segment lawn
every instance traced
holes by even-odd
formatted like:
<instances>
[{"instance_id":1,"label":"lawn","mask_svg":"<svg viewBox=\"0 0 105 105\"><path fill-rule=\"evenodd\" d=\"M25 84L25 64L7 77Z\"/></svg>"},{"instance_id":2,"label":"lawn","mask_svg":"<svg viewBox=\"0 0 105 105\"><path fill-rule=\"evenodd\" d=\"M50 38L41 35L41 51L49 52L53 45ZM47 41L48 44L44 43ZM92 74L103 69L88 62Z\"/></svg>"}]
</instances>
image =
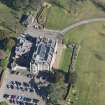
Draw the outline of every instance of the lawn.
<instances>
[{"instance_id":1,"label":"lawn","mask_svg":"<svg viewBox=\"0 0 105 105\"><path fill-rule=\"evenodd\" d=\"M105 16L105 12L103 12L100 8L96 8L96 6L91 2L89 1L91 0L88 0L79 7L76 13L72 12L74 13L67 13L65 10L65 9L58 7L60 6L52 5L48 18L47 23L47 28L56 29L62 29L71 24L77 21L79 21L85 19L92 18L96 17ZM59 0L61 5L65 6L63 7L66 8L68 11L68 3L67 1L69 0Z\"/></svg>"},{"instance_id":2,"label":"lawn","mask_svg":"<svg viewBox=\"0 0 105 105\"><path fill-rule=\"evenodd\" d=\"M65 42L67 43L70 41L78 42L81 46L81 47L78 58L76 68L78 76L77 83L76 82L76 87L78 91L78 100L74 102L74 105L105 105L105 70L105 23L95 23L93 24L85 25L73 30L72 31L67 33L65 37Z\"/></svg>"},{"instance_id":3,"label":"lawn","mask_svg":"<svg viewBox=\"0 0 105 105\"><path fill-rule=\"evenodd\" d=\"M70 64L70 60L72 53L72 51L68 48L67 48L63 50L62 55L62 56L59 67L60 67L60 69L66 72L68 72L69 64Z\"/></svg>"},{"instance_id":4,"label":"lawn","mask_svg":"<svg viewBox=\"0 0 105 105\"><path fill-rule=\"evenodd\" d=\"M15 33L16 29L18 31L16 32L20 32L24 29L23 28L19 23L19 20L16 16L17 12L15 11L14 11L5 5L0 2L0 29L4 29L5 31L5 29L11 31L9 32Z\"/></svg>"}]
</instances>

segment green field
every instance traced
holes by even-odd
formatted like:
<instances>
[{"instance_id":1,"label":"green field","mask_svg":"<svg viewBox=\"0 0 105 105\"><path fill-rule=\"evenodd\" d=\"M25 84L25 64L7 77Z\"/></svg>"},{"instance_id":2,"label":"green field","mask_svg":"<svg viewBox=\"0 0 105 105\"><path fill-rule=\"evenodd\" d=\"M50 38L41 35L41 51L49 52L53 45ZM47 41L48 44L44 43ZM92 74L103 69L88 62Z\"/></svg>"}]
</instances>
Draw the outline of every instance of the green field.
<instances>
[{"instance_id":1,"label":"green field","mask_svg":"<svg viewBox=\"0 0 105 105\"><path fill-rule=\"evenodd\" d=\"M52 5L48 18L47 23L47 28L56 29L60 29L64 28L69 25L77 21L85 19L92 18L96 17L105 16L105 12L102 11L102 9L98 8L91 2L89 1L91 0L88 0L85 2L81 5L80 4L80 8L79 6L78 9L76 13L72 12L74 13L67 13L65 9L58 7L60 6ZM63 5L68 11L68 3L67 1L69 0L59 0L61 5Z\"/></svg>"},{"instance_id":2,"label":"green field","mask_svg":"<svg viewBox=\"0 0 105 105\"><path fill-rule=\"evenodd\" d=\"M1 3L0 4L0 29L4 30L8 30L9 31L13 33L11 34L15 33L16 29L18 31L16 32L20 32L24 29L23 28L19 23L19 20L16 16L17 12L15 11L14 11L5 5Z\"/></svg>"},{"instance_id":3,"label":"green field","mask_svg":"<svg viewBox=\"0 0 105 105\"><path fill-rule=\"evenodd\" d=\"M93 23L95 24L85 25L80 27L71 31L72 32L67 33L65 37L65 42L68 43L69 41L73 41L78 42L81 46L81 47L78 58L76 68L78 76L77 82L76 85L78 92L78 100L77 102L76 100L74 105L105 105L105 70L105 23Z\"/></svg>"},{"instance_id":4,"label":"green field","mask_svg":"<svg viewBox=\"0 0 105 105\"><path fill-rule=\"evenodd\" d=\"M64 49L64 50L62 54L62 59L61 59L59 67L60 67L60 70L62 70L66 72L67 72L70 64L70 57L71 59L72 51L68 48Z\"/></svg>"}]
</instances>

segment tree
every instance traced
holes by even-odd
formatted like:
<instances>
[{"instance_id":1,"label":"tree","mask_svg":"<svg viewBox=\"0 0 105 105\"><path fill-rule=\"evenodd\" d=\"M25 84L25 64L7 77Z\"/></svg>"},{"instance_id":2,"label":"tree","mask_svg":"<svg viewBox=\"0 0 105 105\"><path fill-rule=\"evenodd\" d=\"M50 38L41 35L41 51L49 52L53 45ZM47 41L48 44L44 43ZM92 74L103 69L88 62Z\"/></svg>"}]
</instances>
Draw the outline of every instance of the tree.
<instances>
[{"instance_id":1,"label":"tree","mask_svg":"<svg viewBox=\"0 0 105 105\"><path fill-rule=\"evenodd\" d=\"M31 8L36 9L40 4L43 0L0 0L0 1L4 3L10 7L16 10L22 10L20 9L26 10L27 8Z\"/></svg>"},{"instance_id":2,"label":"tree","mask_svg":"<svg viewBox=\"0 0 105 105\"><path fill-rule=\"evenodd\" d=\"M60 70L55 70L54 73L54 82L64 81L65 79L65 74L59 71Z\"/></svg>"},{"instance_id":3,"label":"tree","mask_svg":"<svg viewBox=\"0 0 105 105\"><path fill-rule=\"evenodd\" d=\"M68 82L73 85L74 85L77 79L77 73L75 72L73 72L69 74L69 78Z\"/></svg>"},{"instance_id":4,"label":"tree","mask_svg":"<svg viewBox=\"0 0 105 105\"><path fill-rule=\"evenodd\" d=\"M63 101L66 90L66 87L64 83L65 82L61 80L55 83L53 83L48 87L47 91L48 89L48 95L49 99L48 101L49 105L50 103L54 105L62 104L60 103L64 101L64 99Z\"/></svg>"},{"instance_id":5,"label":"tree","mask_svg":"<svg viewBox=\"0 0 105 105\"><path fill-rule=\"evenodd\" d=\"M7 41L6 47L7 49L11 49L15 46L15 42L14 39L11 38L7 39L6 43Z\"/></svg>"},{"instance_id":6,"label":"tree","mask_svg":"<svg viewBox=\"0 0 105 105\"><path fill-rule=\"evenodd\" d=\"M10 37L10 33L6 30L4 30L0 29L0 40L4 40L6 38Z\"/></svg>"},{"instance_id":7,"label":"tree","mask_svg":"<svg viewBox=\"0 0 105 105\"><path fill-rule=\"evenodd\" d=\"M10 7L14 9L19 10L27 6L28 4L29 6L29 0L0 0L0 1L4 3Z\"/></svg>"},{"instance_id":8,"label":"tree","mask_svg":"<svg viewBox=\"0 0 105 105\"><path fill-rule=\"evenodd\" d=\"M43 0L30 0L30 7L36 10L38 8L42 5Z\"/></svg>"},{"instance_id":9,"label":"tree","mask_svg":"<svg viewBox=\"0 0 105 105\"><path fill-rule=\"evenodd\" d=\"M66 73L61 70L55 69L53 67L53 72L54 70L53 74L50 75L53 75L53 79L52 77L53 80L49 86L47 88L48 98L47 105L60 105L62 102L62 105L63 105L65 92L66 92L65 79L65 77Z\"/></svg>"},{"instance_id":10,"label":"tree","mask_svg":"<svg viewBox=\"0 0 105 105\"><path fill-rule=\"evenodd\" d=\"M77 11L81 6L81 3L82 5L85 1L86 3L86 0L68 0L67 3L68 1L68 6L70 10L71 13L76 13Z\"/></svg>"}]
</instances>

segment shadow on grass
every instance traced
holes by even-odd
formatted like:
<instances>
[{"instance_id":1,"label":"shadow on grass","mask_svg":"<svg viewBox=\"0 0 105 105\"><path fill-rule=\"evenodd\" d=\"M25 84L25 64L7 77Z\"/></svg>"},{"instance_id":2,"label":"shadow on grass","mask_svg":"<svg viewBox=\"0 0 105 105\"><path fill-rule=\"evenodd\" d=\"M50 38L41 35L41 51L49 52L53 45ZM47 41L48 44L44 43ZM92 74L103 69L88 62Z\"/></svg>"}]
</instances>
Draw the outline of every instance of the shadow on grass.
<instances>
[{"instance_id":1,"label":"shadow on grass","mask_svg":"<svg viewBox=\"0 0 105 105\"><path fill-rule=\"evenodd\" d=\"M57 69L53 69L53 71L40 71L37 76L37 78L42 78L42 79L47 81L51 83L54 83L62 79L62 81L63 79L66 84L67 80L67 72L65 72L62 70Z\"/></svg>"},{"instance_id":2,"label":"shadow on grass","mask_svg":"<svg viewBox=\"0 0 105 105\"><path fill-rule=\"evenodd\" d=\"M31 79L29 83L32 85L30 86L34 88L36 93L38 93L36 94L42 97L42 98L46 100L49 92L48 93L49 89L48 91L50 85L60 81L60 80L64 81L65 84L66 80L66 75L68 74L61 70L54 70L52 71L40 71L36 77L32 79ZM43 85L42 86L35 82L35 78L39 79L40 81L40 77L44 82L45 80L47 84L48 83L47 87L45 84L45 86ZM43 82L41 83L43 84Z\"/></svg>"}]
</instances>

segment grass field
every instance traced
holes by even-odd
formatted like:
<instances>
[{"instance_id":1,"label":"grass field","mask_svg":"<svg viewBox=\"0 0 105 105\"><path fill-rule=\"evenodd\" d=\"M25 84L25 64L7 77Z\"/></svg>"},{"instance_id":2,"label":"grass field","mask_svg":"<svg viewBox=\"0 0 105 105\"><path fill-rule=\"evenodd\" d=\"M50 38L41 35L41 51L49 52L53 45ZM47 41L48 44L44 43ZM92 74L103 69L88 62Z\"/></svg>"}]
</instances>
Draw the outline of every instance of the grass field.
<instances>
[{"instance_id":1,"label":"grass field","mask_svg":"<svg viewBox=\"0 0 105 105\"><path fill-rule=\"evenodd\" d=\"M6 30L4 29L11 31L9 32L13 32L13 34L16 30L16 28L18 32L21 32L22 29L23 31L23 27L19 24L19 20L17 19L15 14L13 14L14 11L13 10L9 8L5 5L1 3L0 4L0 28ZM16 14L16 11L15 12Z\"/></svg>"},{"instance_id":2,"label":"grass field","mask_svg":"<svg viewBox=\"0 0 105 105\"><path fill-rule=\"evenodd\" d=\"M81 47L78 58L76 68L78 76L77 82L76 85L77 89L79 93L78 92L79 97L78 101L75 101L74 105L105 105L105 70L105 23L93 23L95 24L85 25L80 27L71 31L72 32L67 33L65 37L65 42L67 43L70 41L78 42L81 46Z\"/></svg>"},{"instance_id":3,"label":"grass field","mask_svg":"<svg viewBox=\"0 0 105 105\"><path fill-rule=\"evenodd\" d=\"M72 54L72 51L68 48L67 48L63 50L62 55L62 56L59 67L61 67L58 69L64 70L62 71L68 72L68 70L70 62L70 58Z\"/></svg>"},{"instance_id":4,"label":"grass field","mask_svg":"<svg viewBox=\"0 0 105 105\"><path fill-rule=\"evenodd\" d=\"M58 7L60 6L52 5L49 16L48 17L47 23L47 27L53 29L62 29L67 26L77 21L84 19L92 18L96 17L105 16L105 13L101 10L103 9L97 8L96 7L92 2L89 1L91 0L87 0L84 4L80 6L76 13L67 13L65 10L65 9ZM63 5L68 11L68 3L67 1L69 0L59 0L61 5Z\"/></svg>"}]
</instances>

